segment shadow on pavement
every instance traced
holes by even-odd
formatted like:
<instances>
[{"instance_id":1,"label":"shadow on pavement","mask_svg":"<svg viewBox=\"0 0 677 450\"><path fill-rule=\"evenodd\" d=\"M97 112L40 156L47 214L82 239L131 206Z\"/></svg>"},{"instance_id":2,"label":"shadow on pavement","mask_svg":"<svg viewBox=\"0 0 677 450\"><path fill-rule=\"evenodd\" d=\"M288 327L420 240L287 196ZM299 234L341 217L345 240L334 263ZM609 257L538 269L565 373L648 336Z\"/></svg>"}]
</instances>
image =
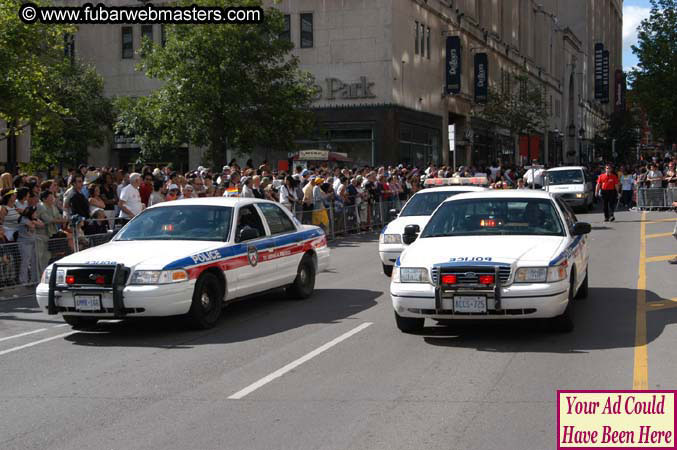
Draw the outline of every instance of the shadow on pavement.
<instances>
[{"instance_id":1,"label":"shadow on pavement","mask_svg":"<svg viewBox=\"0 0 677 450\"><path fill-rule=\"evenodd\" d=\"M376 299L384 293L377 291L355 289L317 289L309 300L295 301L285 300L283 291L279 290L232 304L224 309L219 323L213 329L197 331L189 329L181 318L154 318L125 320L117 323L101 322L91 329L68 336L64 339L76 345L124 347L152 347L172 349L191 348L199 345L232 343L246 341L276 334L307 325L322 323L326 324L337 323L376 305Z\"/></svg>"},{"instance_id":2,"label":"shadow on pavement","mask_svg":"<svg viewBox=\"0 0 677 450\"><path fill-rule=\"evenodd\" d=\"M341 237L329 242L329 248L359 247L361 243L377 242L379 237L378 233L369 232L371 233L350 234Z\"/></svg>"},{"instance_id":3,"label":"shadow on pavement","mask_svg":"<svg viewBox=\"0 0 677 450\"><path fill-rule=\"evenodd\" d=\"M636 302L637 290L622 288L590 288L588 299L575 301L573 312L576 329L570 333L561 334L552 332L547 329L547 322L542 320L489 321L456 321L447 326L428 327L421 334L426 342L430 345L463 348L472 348L479 351L498 352L575 353L586 353L592 350L635 347ZM647 343L651 342L661 335L666 326L677 323L677 308L647 312ZM665 300L653 292L646 290L646 302L652 302Z\"/></svg>"}]
</instances>

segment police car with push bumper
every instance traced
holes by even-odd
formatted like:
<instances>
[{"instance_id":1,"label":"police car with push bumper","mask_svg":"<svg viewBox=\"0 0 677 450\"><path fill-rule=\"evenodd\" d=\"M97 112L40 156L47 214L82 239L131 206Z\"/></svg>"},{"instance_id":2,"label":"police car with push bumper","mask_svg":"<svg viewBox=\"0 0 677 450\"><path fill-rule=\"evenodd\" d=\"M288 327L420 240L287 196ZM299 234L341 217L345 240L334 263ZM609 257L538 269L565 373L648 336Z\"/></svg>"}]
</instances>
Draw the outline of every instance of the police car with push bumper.
<instances>
[{"instance_id":1,"label":"police car with push bumper","mask_svg":"<svg viewBox=\"0 0 677 450\"><path fill-rule=\"evenodd\" d=\"M488 185L488 179L484 177L453 177L451 178L434 178L425 180L424 189L414 194L405 204L397 218L384 227L379 238L379 256L382 262L383 271L386 276L391 276L394 265L397 259L406 246L401 239L406 225L416 224L421 229L425 226L431 215L441 202L454 195L466 192L477 192L486 190L483 186Z\"/></svg>"},{"instance_id":2,"label":"police car with push bumper","mask_svg":"<svg viewBox=\"0 0 677 450\"><path fill-rule=\"evenodd\" d=\"M145 210L131 221L108 243L70 255L52 264L46 269L35 292L40 308L51 314L61 314L66 322L75 327L91 326L100 319L184 315L197 328L208 328L215 324L225 302L275 288L286 287L288 295L299 298L309 297L314 289L315 275L328 267L330 252L322 228L302 224L279 204L265 200L242 198L197 198L161 203Z\"/></svg>"},{"instance_id":3,"label":"police car with push bumper","mask_svg":"<svg viewBox=\"0 0 677 450\"><path fill-rule=\"evenodd\" d=\"M442 321L454 319L479 319L484 320L546 318L554 330L569 331L573 329L571 311L574 298L585 298L588 288L588 234L591 230L590 224L578 222L573 212L562 200L542 191L522 190L496 191L462 194L449 198L438 207L422 231L415 225L408 226L402 239L410 244L399 258L394 269L390 289L397 327L404 332L415 332L423 328L425 317Z\"/></svg>"}]
</instances>

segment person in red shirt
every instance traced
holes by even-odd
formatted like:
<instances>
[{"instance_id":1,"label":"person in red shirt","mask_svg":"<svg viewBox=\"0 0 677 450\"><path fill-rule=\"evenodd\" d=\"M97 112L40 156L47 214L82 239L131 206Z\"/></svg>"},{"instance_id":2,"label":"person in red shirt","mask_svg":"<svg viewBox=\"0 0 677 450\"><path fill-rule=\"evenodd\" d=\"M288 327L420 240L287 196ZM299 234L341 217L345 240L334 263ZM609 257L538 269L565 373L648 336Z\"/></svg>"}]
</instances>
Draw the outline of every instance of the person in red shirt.
<instances>
[{"instance_id":1,"label":"person in red shirt","mask_svg":"<svg viewBox=\"0 0 677 450\"><path fill-rule=\"evenodd\" d=\"M605 168L605 173L600 175L598 178L596 188L596 196L600 197L600 192L603 199L605 222L615 220L614 213L614 209L617 202L617 197L620 187L620 182L617 176L613 171L613 167L609 164Z\"/></svg>"},{"instance_id":2,"label":"person in red shirt","mask_svg":"<svg viewBox=\"0 0 677 450\"><path fill-rule=\"evenodd\" d=\"M153 180L154 182L153 176L150 172L144 173L143 183L139 189L139 193L141 198L141 202L148 207L149 198L153 191Z\"/></svg>"}]
</instances>

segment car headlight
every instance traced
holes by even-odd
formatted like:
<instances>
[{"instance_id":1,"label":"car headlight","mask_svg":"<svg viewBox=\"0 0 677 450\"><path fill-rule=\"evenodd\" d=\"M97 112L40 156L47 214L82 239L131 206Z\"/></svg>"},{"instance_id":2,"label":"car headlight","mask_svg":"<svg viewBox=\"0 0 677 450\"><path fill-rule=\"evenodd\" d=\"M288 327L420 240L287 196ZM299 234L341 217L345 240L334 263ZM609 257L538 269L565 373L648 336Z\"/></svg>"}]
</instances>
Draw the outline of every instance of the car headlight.
<instances>
[{"instance_id":1,"label":"car headlight","mask_svg":"<svg viewBox=\"0 0 677 450\"><path fill-rule=\"evenodd\" d=\"M48 267L43 273L41 279L41 284L49 284L52 271L52 267ZM61 285L65 284L65 273L66 273L65 269L57 269L56 284Z\"/></svg>"},{"instance_id":2,"label":"car headlight","mask_svg":"<svg viewBox=\"0 0 677 450\"><path fill-rule=\"evenodd\" d=\"M185 270L177 270L160 271L146 270L135 271L131 278L130 284L141 285L167 284L186 281L190 278Z\"/></svg>"},{"instance_id":3,"label":"car headlight","mask_svg":"<svg viewBox=\"0 0 677 450\"><path fill-rule=\"evenodd\" d=\"M585 194L583 193L578 193L574 196L576 196L576 198L581 199L585 197Z\"/></svg>"},{"instance_id":4,"label":"car headlight","mask_svg":"<svg viewBox=\"0 0 677 450\"><path fill-rule=\"evenodd\" d=\"M429 283L428 269L424 268L406 268L396 267L393 273L393 281L401 283Z\"/></svg>"},{"instance_id":5,"label":"car headlight","mask_svg":"<svg viewBox=\"0 0 677 450\"><path fill-rule=\"evenodd\" d=\"M517 270L515 277L515 283L530 283L545 282L547 278L548 268L542 267L535 267L533 268L521 268Z\"/></svg>"},{"instance_id":6,"label":"car headlight","mask_svg":"<svg viewBox=\"0 0 677 450\"><path fill-rule=\"evenodd\" d=\"M567 276L567 269L568 264L566 260L563 263L557 266L549 267L548 269L547 282L555 282L564 280Z\"/></svg>"},{"instance_id":7,"label":"car headlight","mask_svg":"<svg viewBox=\"0 0 677 450\"><path fill-rule=\"evenodd\" d=\"M401 235L397 234L383 234L381 235L380 236L380 243L387 244L402 244Z\"/></svg>"}]
</instances>

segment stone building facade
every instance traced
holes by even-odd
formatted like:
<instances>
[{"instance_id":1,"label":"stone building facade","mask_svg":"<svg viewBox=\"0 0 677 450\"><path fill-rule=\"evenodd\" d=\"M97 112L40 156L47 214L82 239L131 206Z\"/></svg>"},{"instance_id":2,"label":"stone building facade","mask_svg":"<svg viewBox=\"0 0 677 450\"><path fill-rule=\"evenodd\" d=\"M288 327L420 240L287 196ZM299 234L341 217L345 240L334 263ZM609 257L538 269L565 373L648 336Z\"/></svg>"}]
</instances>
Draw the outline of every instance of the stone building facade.
<instances>
[{"instance_id":1,"label":"stone building facade","mask_svg":"<svg viewBox=\"0 0 677 450\"><path fill-rule=\"evenodd\" d=\"M317 116L317 130L297 140L298 149L324 149L347 154L354 164L404 163L421 164L429 163L482 164L498 159L522 164L533 157L550 164L575 163L591 159L591 142L612 110L613 100L606 104L595 98L595 44L602 43L609 52L609 74L621 67L622 0L282 0L271 4L286 15L287 37L292 41L302 69L313 74L320 91L312 106ZM160 86L135 69L142 35L161 43L163 34L161 25L81 25L75 39L75 55L95 65L104 78L106 95L141 96ZM526 69L533 81L543 86L548 104L548 126L535 136L519 139L511 138L508 133L472 116L478 107L474 98L474 55L486 53L489 85L498 86L510 75ZM132 138L117 137L104 147L90 151L90 163L119 165L133 161L138 150ZM460 37L461 92L445 96L446 41L449 36ZM256 159L281 160L288 157L288 152L262 148L252 156ZM201 156L199 149L184 149L186 166L197 166ZM129 5L130 0L111 0L106 4ZM85 0L66 0L64 4L85 3Z\"/></svg>"}]
</instances>

